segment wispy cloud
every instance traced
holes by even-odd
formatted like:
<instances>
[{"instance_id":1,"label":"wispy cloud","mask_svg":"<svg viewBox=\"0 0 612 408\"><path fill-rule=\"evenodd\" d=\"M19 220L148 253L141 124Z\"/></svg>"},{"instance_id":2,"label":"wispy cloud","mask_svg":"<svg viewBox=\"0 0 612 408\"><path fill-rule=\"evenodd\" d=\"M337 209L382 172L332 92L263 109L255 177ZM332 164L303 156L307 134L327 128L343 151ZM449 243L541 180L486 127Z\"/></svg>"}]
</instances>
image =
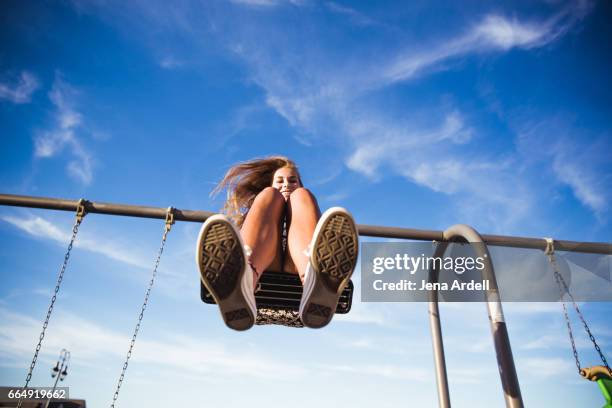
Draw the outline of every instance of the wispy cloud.
<instances>
[{"instance_id":1,"label":"wispy cloud","mask_svg":"<svg viewBox=\"0 0 612 408\"><path fill-rule=\"evenodd\" d=\"M278 6L283 4L302 5L306 0L230 0L232 3L249 6L256 7L271 7Z\"/></svg>"},{"instance_id":2,"label":"wispy cloud","mask_svg":"<svg viewBox=\"0 0 612 408\"><path fill-rule=\"evenodd\" d=\"M354 338L348 339L343 335L339 333L331 337L331 341L339 347L357 350L357 353L367 354L371 353L375 355L393 355L398 358L412 354L413 350L429 347L431 342L429 338L425 336L406 338L402 336L394 336L391 334L384 335L381 331L377 331L376 335L363 334Z\"/></svg>"},{"instance_id":3,"label":"wispy cloud","mask_svg":"<svg viewBox=\"0 0 612 408\"><path fill-rule=\"evenodd\" d=\"M527 22L516 19L494 14L487 15L464 34L435 45L428 47L426 51L412 50L405 51L383 70L383 78L389 82L394 82L407 80L432 69L439 69L439 65L446 60L475 53L507 51L514 48L529 49L546 45L558 39L590 11L591 5L587 2L576 2L543 21L533 21Z\"/></svg>"},{"instance_id":4,"label":"wispy cloud","mask_svg":"<svg viewBox=\"0 0 612 408\"><path fill-rule=\"evenodd\" d=\"M419 124L414 121L395 120L384 115L371 115L367 118L358 118L344 124L345 134L350 135L355 147L345 162L348 167L376 181L386 172L391 171L414 183L443 194L454 196L457 214L468 222L477 222L482 225L487 223L501 229L521 218L528 212L532 202L530 192L526 184L514 170L516 164L512 156L504 157L481 153L472 142L476 132L456 109L444 115L431 114L440 124ZM478 134L478 140L482 142L483 136Z\"/></svg>"},{"instance_id":5,"label":"wispy cloud","mask_svg":"<svg viewBox=\"0 0 612 408\"><path fill-rule=\"evenodd\" d=\"M232 3L241 4L252 6L262 6L267 7L276 6L280 2L276 0L230 0Z\"/></svg>"},{"instance_id":6,"label":"wispy cloud","mask_svg":"<svg viewBox=\"0 0 612 408\"><path fill-rule=\"evenodd\" d=\"M524 164L514 151L506 151L503 156L483 153L482 142L489 138L471 123L459 108L450 104L421 109L420 115L409 116L389 109L381 110L380 105L368 103L368 97L397 83L435 72L460 57L506 52L517 48L526 50L549 45L569 31L590 9L590 3L571 5L548 18L526 20L494 14L487 15L468 27L463 34L428 44L424 39L425 47L416 44L394 53L390 50L358 63L339 61L334 65L325 60L329 55L309 55L309 60L291 55L279 60L264 44L244 49L240 54L251 67L254 81L266 91L266 104L312 141L316 141L324 135L333 138L345 152L345 165L375 181L390 171L434 191L456 196L456 211L463 220L499 230L509 228L531 211L536 196L528 179L520 170ZM602 201L584 184L585 179L565 168L564 179L576 185L576 192L592 205L603 207ZM413 116L430 117L429 122ZM388 58L391 53L400 56Z\"/></svg>"},{"instance_id":7,"label":"wispy cloud","mask_svg":"<svg viewBox=\"0 0 612 408\"><path fill-rule=\"evenodd\" d=\"M359 275L360 265L356 265L356 272L353 276L352 280L354 285L352 306L349 314L340 314L334 317L335 322L346 324L371 325L397 330L405 329L410 326L410 321L418 311L417 308L409 309L409 311L405 308L405 304L366 302L361 302L361 283ZM398 320L397 315L402 315L405 319Z\"/></svg>"},{"instance_id":8,"label":"wispy cloud","mask_svg":"<svg viewBox=\"0 0 612 408\"><path fill-rule=\"evenodd\" d=\"M384 312L383 307L377 307L372 305L372 304L360 302L354 300L351 310L350 315L338 315L334 320L338 322L344 322L354 324L368 324L382 326L393 326L393 320L390 320L386 313Z\"/></svg>"},{"instance_id":9,"label":"wispy cloud","mask_svg":"<svg viewBox=\"0 0 612 408\"><path fill-rule=\"evenodd\" d=\"M379 377L396 380L405 380L421 382L428 382L432 376L426 369L407 368L402 366L377 364L375 365L352 365L322 365L318 367L321 370L331 372L356 374L371 377L379 378Z\"/></svg>"},{"instance_id":10,"label":"wispy cloud","mask_svg":"<svg viewBox=\"0 0 612 408\"><path fill-rule=\"evenodd\" d=\"M384 68L382 77L385 82L390 83L411 79L418 75L425 75L427 71L439 69L442 62L449 59L478 52L505 51L515 47L526 47L534 46L544 38L547 31L540 25L531 25L522 23L516 20L509 20L501 16L491 15L486 17L466 34L455 38L450 38L440 44L429 47L426 51L414 50L405 51L399 57Z\"/></svg>"},{"instance_id":11,"label":"wispy cloud","mask_svg":"<svg viewBox=\"0 0 612 408\"><path fill-rule=\"evenodd\" d=\"M575 127L567 119L555 117L536 121L523 120L517 128L519 149L525 160L539 164L544 163L550 166L550 180L569 187L577 200L594 213L601 222L607 221L612 190L612 168L607 154L612 148L609 137L605 134L601 135L588 135L585 130Z\"/></svg>"},{"instance_id":12,"label":"wispy cloud","mask_svg":"<svg viewBox=\"0 0 612 408\"><path fill-rule=\"evenodd\" d=\"M259 42L248 47L232 44L230 48L249 63L253 69L254 80L267 92L266 103L274 109L292 125L305 127L311 131L317 122L363 95L373 90L440 70L444 62L458 57L486 53L504 52L514 48L530 49L547 45L559 38L590 10L590 5L573 4L545 20L533 20L528 22L493 14L487 15L467 29L464 34L453 36L427 44L427 39L423 40L424 45L413 44L399 50L389 49L373 58L365 59L352 63L340 60L335 64L325 59L336 60L335 56L310 54L306 57L289 54L280 59L268 47L276 47L275 40L270 44ZM337 12L356 14L354 10L328 2L328 7ZM285 44L292 51L291 44ZM346 120L355 119L347 116Z\"/></svg>"},{"instance_id":13,"label":"wispy cloud","mask_svg":"<svg viewBox=\"0 0 612 408\"><path fill-rule=\"evenodd\" d=\"M523 358L518 365L518 367L535 374L540 378L566 377L568 372L571 372L574 368L572 363L569 359L553 358Z\"/></svg>"},{"instance_id":14,"label":"wispy cloud","mask_svg":"<svg viewBox=\"0 0 612 408\"><path fill-rule=\"evenodd\" d=\"M170 335L159 340L139 339L137 349L132 358L140 364L153 364L167 368L181 370L192 375L207 376L213 374L225 377L244 376L277 381L291 381L306 374L308 370L300 366L277 359L272 355L267 355L260 350L256 352L243 347L240 351L221 342L208 341L185 335ZM43 355L49 358L56 358L56 349L69 348L74 356L78 355L79 359L72 362L81 365L94 365L109 358L119 360L124 358L129 342L127 335L74 314L63 314L56 317L53 322L53 330L47 333ZM29 343L23 340L36 338L40 330L40 322L29 316L0 308L0 351L14 360L18 358L26 360L32 351Z\"/></svg>"},{"instance_id":15,"label":"wispy cloud","mask_svg":"<svg viewBox=\"0 0 612 408\"><path fill-rule=\"evenodd\" d=\"M136 241L125 238L109 237L113 233L101 228L96 228L93 220L85 221L86 227L81 229L74 244L75 248L103 256L110 260L121 263L126 266L138 268L134 273L125 273L125 269L113 268L119 278L139 283L144 281L145 277L149 277L153 266L154 254L152 246L157 246L157 237L150 237L140 241ZM158 270L158 284L157 289L164 295L177 300L182 300L186 291L193 289L194 282L199 282L193 260L193 244L196 238L197 230L181 235L173 235L172 242L167 246L160 266ZM71 237L69 225L61 224L39 216L31 215L20 216L5 214L0 214L0 220L10 224L34 238L49 241L65 249ZM179 227L175 227L174 234L176 234Z\"/></svg>"},{"instance_id":16,"label":"wispy cloud","mask_svg":"<svg viewBox=\"0 0 612 408\"><path fill-rule=\"evenodd\" d=\"M361 126L378 126L377 133L370 132L370 143L381 139L381 131L385 131L387 124L397 122L397 118L384 118L374 109L358 109L355 102L374 90L440 69L445 61L461 56L491 52L503 52L513 48L527 49L546 45L561 37L585 13L588 8L575 6L563 10L546 20L526 22L497 15L489 15L457 37L451 37L428 45L425 51L419 51L416 44L404 50L387 50L379 56L350 64L341 60L335 64L325 60L336 56L318 55L298 56L290 53L280 60L269 47L279 46L263 42L247 47L243 45L230 47L251 66L254 81L266 91L266 104L277 112L293 126L303 130L310 135L316 135L323 129L339 127L344 131L354 129L357 123ZM382 142L376 150L383 150ZM329 4L336 12L340 9ZM345 13L351 12L341 6Z\"/></svg>"},{"instance_id":17,"label":"wispy cloud","mask_svg":"<svg viewBox=\"0 0 612 408\"><path fill-rule=\"evenodd\" d=\"M591 9L591 2L572 2L547 17L532 18L512 17L499 13L487 13L464 24L454 35L447 32L434 40L423 38L420 42L399 46L393 40L381 49L366 42L358 48L331 52L325 47L303 48L304 35L316 42L328 34L325 24L305 33L298 29L285 32L282 25L266 24L241 14L244 20L242 25L228 25L221 19L212 18L212 29L204 34L215 36L225 48L246 65L250 80L263 90L265 105L279 114L296 130L294 137L302 145L315 146L321 141L334 144L347 167L375 181L390 171L414 183L441 193L455 196L455 211L466 222L475 222L497 230L506 229L531 211L535 197L533 189L519 170L524 165L513 151L506 151L503 156L496 154L483 155L483 144L490 138L469 121L469 114L452 103L431 103L420 105L415 115L370 101L398 84L450 67L453 62L469 56L499 54L515 49L528 50L552 44L575 26ZM333 2L324 4L324 10L358 20L367 17L356 10ZM189 26L185 30L197 44L204 33L198 30L188 17L191 9L185 6L184 15ZM583 198L596 206L601 204L588 188L577 188ZM271 0L254 0L246 3L252 6L268 7L284 3ZM565 173L564 178L577 184L579 176ZM143 15L150 15L150 11L142 10Z\"/></svg>"},{"instance_id":18,"label":"wispy cloud","mask_svg":"<svg viewBox=\"0 0 612 408\"><path fill-rule=\"evenodd\" d=\"M604 186L605 179L600 178L597 174L593 174L587 162L577 162L573 155L574 160L567 160L571 158L560 153L555 159L553 163L553 169L559 180L571 187L577 199L587 207L591 209L602 218L606 214L610 197L607 194L610 190Z\"/></svg>"},{"instance_id":19,"label":"wispy cloud","mask_svg":"<svg viewBox=\"0 0 612 408\"><path fill-rule=\"evenodd\" d=\"M32 94L39 88L39 81L33 74L27 71L22 71L15 83L0 82L0 100L4 99L16 104L30 103Z\"/></svg>"},{"instance_id":20,"label":"wispy cloud","mask_svg":"<svg viewBox=\"0 0 612 408\"><path fill-rule=\"evenodd\" d=\"M185 62L171 55L167 55L162 58L159 62L160 67L170 70L182 67L185 65Z\"/></svg>"},{"instance_id":21,"label":"wispy cloud","mask_svg":"<svg viewBox=\"0 0 612 408\"><path fill-rule=\"evenodd\" d=\"M74 107L74 101L77 91L67 83L58 75L55 80L52 89L49 93L49 97L55 108L54 119L56 123L51 130L43 131L36 135L34 139L35 148L34 155L38 158L51 158L62 152L65 148L69 148L72 158L67 164L66 169L70 177L86 184L90 184L93 178L93 156L85 147L81 140L77 135L77 131L83 126L83 117Z\"/></svg>"},{"instance_id":22,"label":"wispy cloud","mask_svg":"<svg viewBox=\"0 0 612 408\"><path fill-rule=\"evenodd\" d=\"M567 335L559 334L546 334L535 338L526 339L521 343L520 348L527 350L549 350L553 349L566 350L570 344ZM574 339L577 348L587 350L591 345L589 341L581 337Z\"/></svg>"},{"instance_id":23,"label":"wispy cloud","mask_svg":"<svg viewBox=\"0 0 612 408\"><path fill-rule=\"evenodd\" d=\"M476 367L475 364L466 363L466 368L458 367L450 367L448 375L452 380L453 383L460 384L479 384L483 385L488 384L489 378L494 378L499 374L489 366L482 368Z\"/></svg>"},{"instance_id":24,"label":"wispy cloud","mask_svg":"<svg viewBox=\"0 0 612 408\"><path fill-rule=\"evenodd\" d=\"M375 20L365 14L358 11L350 7L334 2L328 2L324 4L329 10L335 13L348 17L350 21L357 25L361 26L365 26L378 25L379 23Z\"/></svg>"},{"instance_id":25,"label":"wispy cloud","mask_svg":"<svg viewBox=\"0 0 612 408\"><path fill-rule=\"evenodd\" d=\"M219 150L227 148L227 143L243 132L258 128L260 121L257 116L268 111L260 104L249 104L238 108L228 117L215 127L214 133L220 135L217 140L211 141L212 146L211 147L216 150Z\"/></svg>"},{"instance_id":26,"label":"wispy cloud","mask_svg":"<svg viewBox=\"0 0 612 408\"><path fill-rule=\"evenodd\" d=\"M26 297L40 296L44 298L49 299L53 296L53 288L46 288L40 287L38 288L30 288L26 290L14 288L10 290L4 295L0 299L0 304L8 307L12 304L18 299Z\"/></svg>"},{"instance_id":27,"label":"wispy cloud","mask_svg":"<svg viewBox=\"0 0 612 408\"><path fill-rule=\"evenodd\" d=\"M71 235L66 230L41 217L36 216L25 218L7 215L1 215L0 219L16 227L30 235L38 238L50 240L59 244L65 245L69 242ZM134 255L133 251L128 251L112 242L105 241L100 239L94 240L82 236L75 242L75 246L91 252L100 254L113 260L121 262L131 266L148 269L151 267L150 262L141 257Z\"/></svg>"},{"instance_id":28,"label":"wispy cloud","mask_svg":"<svg viewBox=\"0 0 612 408\"><path fill-rule=\"evenodd\" d=\"M466 126L458 111L447 114L443 121L442 126L430 129L415 130L413 126L391 126L382 119L358 120L349 124L346 129L358 142L358 146L347 161L348 167L372 178L376 178L376 171L381 164L389 160L396 161L410 152L410 161L414 161L416 156L425 149L425 145L435 145L439 143L443 145L448 142L456 144L463 144L469 142L473 131ZM432 179L432 174L424 166L410 175L416 181L432 187L435 191L441 190L434 186L438 182ZM443 165L460 175L458 164L447 163ZM404 163L399 163L399 168L405 169ZM404 170L407 176L412 172Z\"/></svg>"}]
</instances>

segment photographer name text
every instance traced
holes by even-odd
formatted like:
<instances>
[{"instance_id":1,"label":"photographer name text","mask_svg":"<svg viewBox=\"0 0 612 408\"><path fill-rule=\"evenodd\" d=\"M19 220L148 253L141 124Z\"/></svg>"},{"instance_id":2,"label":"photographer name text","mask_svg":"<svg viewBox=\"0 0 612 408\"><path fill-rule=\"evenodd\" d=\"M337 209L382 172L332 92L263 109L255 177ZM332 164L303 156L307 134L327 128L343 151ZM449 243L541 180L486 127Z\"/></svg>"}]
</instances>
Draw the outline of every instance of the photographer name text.
<instances>
[{"instance_id":1,"label":"photographer name text","mask_svg":"<svg viewBox=\"0 0 612 408\"><path fill-rule=\"evenodd\" d=\"M428 291L432 290L437 291L485 291L490 289L489 280L484 279L481 281L477 281L473 280L466 282L457 279L453 280L451 284L447 282L429 282L426 280L421 280L419 285L414 281L410 281L405 279L395 282L385 282L381 280L374 280L373 285L374 290L379 291Z\"/></svg>"}]
</instances>

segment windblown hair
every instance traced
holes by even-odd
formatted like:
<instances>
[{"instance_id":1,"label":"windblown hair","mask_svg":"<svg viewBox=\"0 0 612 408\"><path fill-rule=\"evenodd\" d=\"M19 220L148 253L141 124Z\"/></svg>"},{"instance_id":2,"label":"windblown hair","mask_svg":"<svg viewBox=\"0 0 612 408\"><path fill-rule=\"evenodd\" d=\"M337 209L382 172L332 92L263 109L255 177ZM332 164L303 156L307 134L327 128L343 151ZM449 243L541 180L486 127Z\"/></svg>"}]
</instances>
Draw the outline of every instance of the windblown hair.
<instances>
[{"instance_id":1,"label":"windblown hair","mask_svg":"<svg viewBox=\"0 0 612 408\"><path fill-rule=\"evenodd\" d=\"M244 217L252 205L257 194L267 187L272 185L274 173L279 169L286 167L295 169L298 174L299 183L302 184L298 169L295 163L286 157L280 156L271 156L264 158L258 158L238 164L230 168L211 194L214 195L226 188L227 194L227 198L222 211L229 217L240 227L243 223Z\"/></svg>"}]
</instances>

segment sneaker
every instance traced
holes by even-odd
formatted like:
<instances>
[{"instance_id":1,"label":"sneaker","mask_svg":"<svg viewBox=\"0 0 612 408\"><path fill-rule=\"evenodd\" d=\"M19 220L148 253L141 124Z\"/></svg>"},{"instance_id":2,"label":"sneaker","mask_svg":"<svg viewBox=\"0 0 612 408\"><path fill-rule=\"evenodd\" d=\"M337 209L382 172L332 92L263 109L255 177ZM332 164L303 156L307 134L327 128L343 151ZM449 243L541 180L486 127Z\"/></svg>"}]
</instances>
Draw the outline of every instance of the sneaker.
<instances>
[{"instance_id":1,"label":"sneaker","mask_svg":"<svg viewBox=\"0 0 612 408\"><path fill-rule=\"evenodd\" d=\"M354 220L348 211L339 207L332 207L323 214L318 222L310 245L308 250L310 259L305 273L303 293L300 305L299 314L304 325L311 328L322 328L330 322L336 310L338 301L354 270L358 255L358 233Z\"/></svg>"},{"instance_id":2,"label":"sneaker","mask_svg":"<svg viewBox=\"0 0 612 408\"><path fill-rule=\"evenodd\" d=\"M227 326L235 330L246 330L253 326L257 312L253 286L253 272L247 261L247 256L239 232L229 220L223 215L217 214L208 218L201 228L198 239L196 251L196 261L199 267L201 280L216 301L224 321Z\"/></svg>"}]
</instances>

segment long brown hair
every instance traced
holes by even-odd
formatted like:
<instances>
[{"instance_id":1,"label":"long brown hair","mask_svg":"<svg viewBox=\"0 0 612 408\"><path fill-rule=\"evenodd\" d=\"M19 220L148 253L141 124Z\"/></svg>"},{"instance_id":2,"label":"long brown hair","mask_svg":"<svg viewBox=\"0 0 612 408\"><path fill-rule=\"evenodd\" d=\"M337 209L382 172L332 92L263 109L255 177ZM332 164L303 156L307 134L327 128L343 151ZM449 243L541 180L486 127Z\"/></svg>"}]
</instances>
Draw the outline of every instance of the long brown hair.
<instances>
[{"instance_id":1,"label":"long brown hair","mask_svg":"<svg viewBox=\"0 0 612 408\"><path fill-rule=\"evenodd\" d=\"M222 211L229 217L239 226L241 226L246 213L250 208L257 194L267 187L272 185L274 173L279 169L286 167L295 169L298 174L299 185L303 185L295 162L283 156L270 156L263 158L258 158L248 161L240 163L230 168L211 194L214 195L226 188L227 194L227 198L224 204Z\"/></svg>"}]
</instances>

